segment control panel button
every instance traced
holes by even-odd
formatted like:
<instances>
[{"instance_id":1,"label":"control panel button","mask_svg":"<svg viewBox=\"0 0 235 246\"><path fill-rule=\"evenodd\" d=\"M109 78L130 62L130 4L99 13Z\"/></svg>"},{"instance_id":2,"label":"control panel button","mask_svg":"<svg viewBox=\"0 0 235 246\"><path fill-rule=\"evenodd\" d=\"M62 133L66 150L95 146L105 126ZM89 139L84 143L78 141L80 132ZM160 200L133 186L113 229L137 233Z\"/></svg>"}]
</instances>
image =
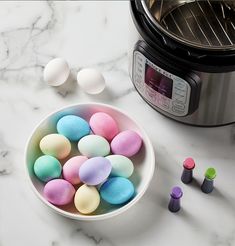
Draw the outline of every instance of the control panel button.
<instances>
[{"instance_id":1,"label":"control panel button","mask_svg":"<svg viewBox=\"0 0 235 246\"><path fill-rule=\"evenodd\" d=\"M187 88L187 86L184 82L178 81L174 83L175 88L181 90L186 90Z\"/></svg>"},{"instance_id":2,"label":"control panel button","mask_svg":"<svg viewBox=\"0 0 235 246\"><path fill-rule=\"evenodd\" d=\"M185 104L184 104L181 102L177 101L173 101L173 103L172 104L175 109L183 111L185 110Z\"/></svg>"},{"instance_id":3,"label":"control panel button","mask_svg":"<svg viewBox=\"0 0 235 246\"><path fill-rule=\"evenodd\" d=\"M170 100L166 97L159 94L158 101L159 105L160 105L166 109L169 109L170 105Z\"/></svg>"},{"instance_id":4,"label":"control panel button","mask_svg":"<svg viewBox=\"0 0 235 246\"><path fill-rule=\"evenodd\" d=\"M145 89L145 93L147 97L152 103L156 103L156 94L155 90L154 90L150 87L147 86Z\"/></svg>"},{"instance_id":5,"label":"control panel button","mask_svg":"<svg viewBox=\"0 0 235 246\"><path fill-rule=\"evenodd\" d=\"M173 99L179 101L184 102L182 103L186 103L187 97L187 87L188 86L184 85L186 87L183 89L179 89L179 87L175 86L174 85L173 94Z\"/></svg>"},{"instance_id":6,"label":"control panel button","mask_svg":"<svg viewBox=\"0 0 235 246\"><path fill-rule=\"evenodd\" d=\"M179 110L178 108L172 107L172 111L176 113L177 113L178 116L185 115L183 110Z\"/></svg>"}]
</instances>

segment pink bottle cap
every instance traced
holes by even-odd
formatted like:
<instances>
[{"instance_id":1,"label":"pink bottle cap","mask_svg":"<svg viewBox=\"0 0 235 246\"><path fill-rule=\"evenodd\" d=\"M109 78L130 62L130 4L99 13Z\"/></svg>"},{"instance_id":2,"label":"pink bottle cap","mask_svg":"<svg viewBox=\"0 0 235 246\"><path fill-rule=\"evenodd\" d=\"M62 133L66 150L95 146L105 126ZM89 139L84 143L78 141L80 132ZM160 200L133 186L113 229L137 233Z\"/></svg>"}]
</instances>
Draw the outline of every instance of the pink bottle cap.
<instances>
[{"instance_id":1,"label":"pink bottle cap","mask_svg":"<svg viewBox=\"0 0 235 246\"><path fill-rule=\"evenodd\" d=\"M193 159L194 158L186 158L183 163L183 167L189 170L190 170L194 169L195 165L195 163Z\"/></svg>"}]
</instances>

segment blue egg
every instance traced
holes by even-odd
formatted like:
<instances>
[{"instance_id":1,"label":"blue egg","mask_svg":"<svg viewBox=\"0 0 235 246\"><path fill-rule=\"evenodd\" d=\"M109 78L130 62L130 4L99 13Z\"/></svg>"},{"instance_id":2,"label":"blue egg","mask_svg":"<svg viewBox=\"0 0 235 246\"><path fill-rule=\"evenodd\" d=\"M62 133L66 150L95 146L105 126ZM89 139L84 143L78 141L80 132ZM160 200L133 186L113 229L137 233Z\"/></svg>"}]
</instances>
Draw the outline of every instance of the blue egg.
<instances>
[{"instance_id":1,"label":"blue egg","mask_svg":"<svg viewBox=\"0 0 235 246\"><path fill-rule=\"evenodd\" d=\"M77 141L90 133L90 128L88 122L86 122L83 118L73 115L69 115L62 117L57 123L57 129L58 133L63 135L72 141Z\"/></svg>"},{"instance_id":2,"label":"blue egg","mask_svg":"<svg viewBox=\"0 0 235 246\"><path fill-rule=\"evenodd\" d=\"M118 204L122 204L126 202L131 199L134 195L135 191L134 186L131 181L125 178L121 177L113 177L115 178L110 178L101 186L100 190L100 194L102 198L102 199L111 204L118 205Z\"/></svg>"}]
</instances>

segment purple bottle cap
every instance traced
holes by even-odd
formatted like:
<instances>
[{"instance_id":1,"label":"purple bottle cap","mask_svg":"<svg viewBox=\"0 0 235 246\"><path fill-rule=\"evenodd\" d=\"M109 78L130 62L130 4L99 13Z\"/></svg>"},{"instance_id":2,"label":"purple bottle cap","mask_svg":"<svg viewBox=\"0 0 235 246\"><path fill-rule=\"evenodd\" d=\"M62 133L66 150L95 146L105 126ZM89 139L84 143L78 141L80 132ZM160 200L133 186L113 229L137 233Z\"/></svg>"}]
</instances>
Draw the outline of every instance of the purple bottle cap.
<instances>
[{"instance_id":1,"label":"purple bottle cap","mask_svg":"<svg viewBox=\"0 0 235 246\"><path fill-rule=\"evenodd\" d=\"M171 195L172 198L178 199L182 197L183 193L180 187L176 186L172 188Z\"/></svg>"}]
</instances>

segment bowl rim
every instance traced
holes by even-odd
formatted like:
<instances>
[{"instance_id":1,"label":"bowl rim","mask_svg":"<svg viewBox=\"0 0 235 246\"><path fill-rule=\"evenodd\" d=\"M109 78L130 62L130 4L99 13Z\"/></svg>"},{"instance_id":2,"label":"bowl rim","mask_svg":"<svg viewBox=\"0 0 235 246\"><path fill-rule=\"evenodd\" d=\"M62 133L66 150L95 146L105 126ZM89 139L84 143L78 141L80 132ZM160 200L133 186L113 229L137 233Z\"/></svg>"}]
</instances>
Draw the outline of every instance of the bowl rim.
<instances>
[{"instance_id":1,"label":"bowl rim","mask_svg":"<svg viewBox=\"0 0 235 246\"><path fill-rule=\"evenodd\" d=\"M38 124L34 127L29 136L26 143L24 150L24 169L26 173L27 179L30 184L31 188L39 199L40 200L51 209L59 214L71 219L85 221L95 221L107 219L122 214L139 201L144 194L148 188L153 176L156 164L154 150L151 141L143 127L139 125L136 120L123 110L111 105L103 103L91 102L84 103L76 103L65 106L53 111L42 118ZM97 215L93 215L73 214L69 212L63 210L48 202L38 191L34 185L30 177L27 166L27 159L28 147L31 140L38 127L48 118L57 113L64 110L73 107L77 106L97 106L106 107L118 112L124 115L134 122L141 132L145 140L145 143L148 149L150 157L148 176L146 179L143 189L129 202L123 206L113 211L106 213Z\"/></svg>"}]
</instances>

